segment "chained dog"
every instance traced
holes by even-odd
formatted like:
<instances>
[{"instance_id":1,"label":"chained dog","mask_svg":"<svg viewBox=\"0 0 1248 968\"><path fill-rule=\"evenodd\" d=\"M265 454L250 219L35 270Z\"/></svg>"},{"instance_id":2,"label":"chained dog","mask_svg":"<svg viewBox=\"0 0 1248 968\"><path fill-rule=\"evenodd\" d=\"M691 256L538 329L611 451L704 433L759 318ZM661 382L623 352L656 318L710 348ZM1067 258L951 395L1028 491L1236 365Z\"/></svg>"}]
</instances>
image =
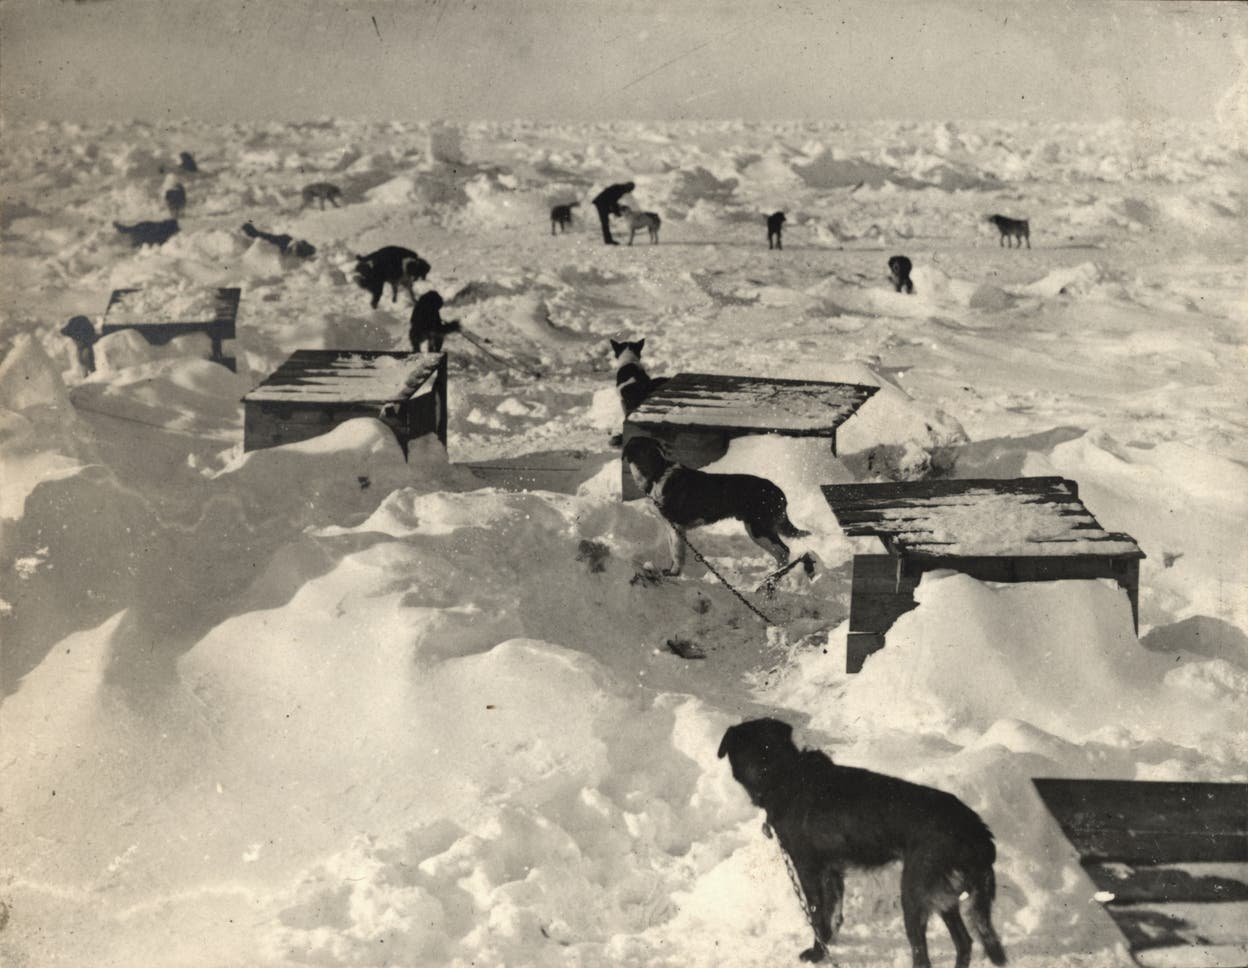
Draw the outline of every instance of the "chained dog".
<instances>
[{"instance_id":1,"label":"chained dog","mask_svg":"<svg viewBox=\"0 0 1248 968\"><path fill-rule=\"evenodd\" d=\"M805 537L810 533L797 528L788 518L786 496L779 486L764 478L746 474L712 474L686 467L670 460L657 440L638 436L628 441L623 448L623 459L634 481L652 500L669 527L669 546L672 565L662 573L674 577L681 573L685 560L685 530L732 518L742 522L750 539L776 560L778 568L789 563L790 549L783 539Z\"/></svg>"},{"instance_id":2,"label":"chained dog","mask_svg":"<svg viewBox=\"0 0 1248 968\"><path fill-rule=\"evenodd\" d=\"M782 721L765 717L731 726L725 733L717 757L728 758L733 775L756 805L766 811L765 834L774 834L793 868L814 935L813 945L799 954L802 961L822 962L841 927L845 871L850 868L873 868L901 860L901 905L914 968L931 968L925 933L930 914L938 912L954 941L957 968L968 967L975 934L993 965L1003 965L1007 958L991 921L996 850L991 831L976 813L951 794L864 769L838 765L820 751L799 749L792 740L792 727ZM962 918L959 901L965 894L970 932Z\"/></svg>"}]
</instances>

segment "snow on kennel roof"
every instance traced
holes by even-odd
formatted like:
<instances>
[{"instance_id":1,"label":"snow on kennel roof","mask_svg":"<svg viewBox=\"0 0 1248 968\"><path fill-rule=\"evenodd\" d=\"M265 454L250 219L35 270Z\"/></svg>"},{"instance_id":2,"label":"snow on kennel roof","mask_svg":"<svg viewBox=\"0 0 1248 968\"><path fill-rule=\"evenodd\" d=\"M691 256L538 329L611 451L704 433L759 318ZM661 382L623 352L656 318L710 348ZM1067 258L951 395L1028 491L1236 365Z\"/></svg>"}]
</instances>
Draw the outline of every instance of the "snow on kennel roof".
<instances>
[{"instance_id":1,"label":"snow on kennel roof","mask_svg":"<svg viewBox=\"0 0 1248 968\"><path fill-rule=\"evenodd\" d=\"M1077 483L1057 476L1002 480L923 481L888 484L827 485L822 490L843 529L850 536L878 536L892 553L933 557L1008 556L1107 556L1143 559L1144 555L1131 535L1105 531L1078 498Z\"/></svg>"},{"instance_id":2,"label":"snow on kennel roof","mask_svg":"<svg viewBox=\"0 0 1248 968\"><path fill-rule=\"evenodd\" d=\"M243 398L245 402L312 403L332 401L369 403L406 400L428 383L445 354L391 351L337 350L297 350L273 373Z\"/></svg>"},{"instance_id":3,"label":"snow on kennel roof","mask_svg":"<svg viewBox=\"0 0 1248 968\"><path fill-rule=\"evenodd\" d=\"M744 432L776 432L792 436L827 436L851 416L877 391L878 387L841 383L789 380L744 376L679 373L652 393L629 417L630 422L642 426L672 425Z\"/></svg>"}]
</instances>

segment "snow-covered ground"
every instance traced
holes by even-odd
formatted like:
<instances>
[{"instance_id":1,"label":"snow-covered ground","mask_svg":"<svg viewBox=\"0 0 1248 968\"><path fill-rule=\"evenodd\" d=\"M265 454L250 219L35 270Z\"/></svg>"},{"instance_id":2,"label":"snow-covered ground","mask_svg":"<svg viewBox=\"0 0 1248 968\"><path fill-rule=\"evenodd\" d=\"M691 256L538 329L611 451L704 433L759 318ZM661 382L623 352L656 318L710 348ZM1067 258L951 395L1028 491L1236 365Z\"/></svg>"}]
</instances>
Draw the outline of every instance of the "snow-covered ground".
<instances>
[{"instance_id":1,"label":"snow-covered ground","mask_svg":"<svg viewBox=\"0 0 1248 968\"><path fill-rule=\"evenodd\" d=\"M300 124L43 125L5 131L0 396L0 747L0 961L16 966L760 966L789 963L808 938L778 852L716 751L724 727L748 715L778 714L839 760L943 787L981 812L999 839L997 925L1015 965L1126 965L1120 938L1030 784L1031 776L1248 780L1248 376L1245 357L1248 155L1216 130L1182 126L933 124L465 125L462 160L429 162L422 124ZM620 503L609 336L645 337L650 372L704 371L871 383L882 388L840 431L840 458L806 444L743 439L720 464L765 473L783 486L821 564L813 581L795 573L763 608L779 622L769 630L696 563L681 580L653 581L645 564L666 565L665 536L645 502ZM992 587L961 576L933 576L858 677L843 674L851 548L816 491L819 483L930 476L1066 475L1105 529L1131 533L1143 549L1138 640L1124 593L1100 581ZM450 454L424 439L407 460L382 423L360 419L303 444L243 454L241 398L296 348L400 349L407 338L406 296L373 310L348 275L353 256L387 243L417 249L463 326L540 379L450 337ZM60 327L76 313L100 321L112 289L138 286L181 306L206 286L241 286L235 374L210 361L203 336L151 348L132 331L100 340L95 374L83 375ZM839 964L907 965L894 870L851 876ZM638 206L663 215L662 243L603 247L587 200L605 184L632 177ZM131 249L110 223L165 218L160 184L182 150L196 156L181 232L160 248ZM769 566L736 525L691 535L725 573L750 588ZM487 487L466 463L577 467L559 491ZM290 261L238 231L245 220L313 242L316 258ZM1032 250L1001 249L986 214L1031 218ZM345 207L299 210L299 186L326 179L344 187ZM896 252L914 260L915 296L893 293L884 262ZM572 233L549 235L549 204L580 199ZM784 252L766 250L763 213L787 211ZM700 646L702 661L672 654L672 638ZM934 954L950 963L949 940L933 925Z\"/></svg>"}]
</instances>

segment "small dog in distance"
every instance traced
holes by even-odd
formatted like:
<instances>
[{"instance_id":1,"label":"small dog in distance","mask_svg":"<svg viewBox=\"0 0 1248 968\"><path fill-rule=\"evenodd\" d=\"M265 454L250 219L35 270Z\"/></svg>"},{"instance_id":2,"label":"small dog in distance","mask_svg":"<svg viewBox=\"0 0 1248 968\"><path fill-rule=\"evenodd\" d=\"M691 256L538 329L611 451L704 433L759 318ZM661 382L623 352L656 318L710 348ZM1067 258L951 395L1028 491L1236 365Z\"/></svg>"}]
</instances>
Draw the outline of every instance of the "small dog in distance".
<instances>
[{"instance_id":1,"label":"small dog in distance","mask_svg":"<svg viewBox=\"0 0 1248 968\"><path fill-rule=\"evenodd\" d=\"M773 248L773 239L775 249L782 250L782 229L786 219L784 212L778 211L766 217L768 242L769 251Z\"/></svg>"},{"instance_id":2,"label":"small dog in distance","mask_svg":"<svg viewBox=\"0 0 1248 968\"><path fill-rule=\"evenodd\" d=\"M911 295L914 291L914 287L910 277L912 266L911 260L903 255L894 255L888 259L888 267L891 279L897 292L904 292Z\"/></svg>"},{"instance_id":3,"label":"small dog in distance","mask_svg":"<svg viewBox=\"0 0 1248 968\"><path fill-rule=\"evenodd\" d=\"M162 245L178 232L179 228L176 218L158 221L141 221L128 226L118 222L113 223L116 230L120 233L129 237L132 245L136 247L144 245Z\"/></svg>"},{"instance_id":4,"label":"small dog in distance","mask_svg":"<svg viewBox=\"0 0 1248 968\"><path fill-rule=\"evenodd\" d=\"M630 230L628 245L632 246L636 232L643 229L647 231L653 245L659 242L658 236L662 218L657 213L649 212L635 212L627 205L620 205L619 209Z\"/></svg>"},{"instance_id":5,"label":"small dog in distance","mask_svg":"<svg viewBox=\"0 0 1248 968\"><path fill-rule=\"evenodd\" d=\"M552 206L550 211L551 231L552 236L556 234L556 225L560 232L566 231L572 223L573 214L572 209L578 206L579 202L574 202Z\"/></svg>"},{"instance_id":6,"label":"small dog in distance","mask_svg":"<svg viewBox=\"0 0 1248 968\"><path fill-rule=\"evenodd\" d=\"M181 183L176 183L164 192L164 199L171 216L176 219L181 215L185 208L187 200L186 193L184 187Z\"/></svg>"},{"instance_id":7,"label":"small dog in distance","mask_svg":"<svg viewBox=\"0 0 1248 968\"><path fill-rule=\"evenodd\" d=\"M1000 234L999 244L1008 247L1022 247L1023 242L1026 241L1026 247L1030 250L1029 225L1028 220L1019 220L996 214L987 217L987 220L996 226Z\"/></svg>"},{"instance_id":8,"label":"small dog in distance","mask_svg":"<svg viewBox=\"0 0 1248 968\"><path fill-rule=\"evenodd\" d=\"M354 282L371 294L371 308L376 309L386 284L392 287L392 302L397 302L397 293L400 286L406 289L414 305L417 301L413 289L413 283L417 280L424 280L431 268L429 263L419 257L414 251L399 246L386 246L365 256L356 256L357 263L353 274Z\"/></svg>"},{"instance_id":9,"label":"small dog in distance","mask_svg":"<svg viewBox=\"0 0 1248 968\"><path fill-rule=\"evenodd\" d=\"M993 965L1004 965L1007 958L991 921L996 850L991 832L979 816L952 794L863 769L837 765L823 752L799 749L792 740L792 728L782 721L766 718L735 724L725 732L717 756L729 759L734 778L744 787L752 802L766 812L765 834L774 833L797 873L814 936L814 945L799 955L804 962L823 961L841 926L845 871L850 868L873 868L901 860L901 905L914 968L931 968L925 933L930 914L939 913L952 937L956 952L955 968L968 968L974 932ZM959 902L965 893L970 932L963 921Z\"/></svg>"},{"instance_id":10,"label":"small dog in distance","mask_svg":"<svg viewBox=\"0 0 1248 968\"><path fill-rule=\"evenodd\" d=\"M336 185L328 182L318 182L304 186L301 191L301 209L305 208L315 201L319 201L319 209L323 211L327 200L333 207L338 208L341 191Z\"/></svg>"},{"instance_id":11,"label":"small dog in distance","mask_svg":"<svg viewBox=\"0 0 1248 968\"><path fill-rule=\"evenodd\" d=\"M659 441L638 435L624 445L623 459L634 481L652 500L669 526L669 547L673 564L662 573L672 576L680 575L685 561L684 533L687 529L711 524L730 518L740 520L751 540L775 559L780 568L789 563L790 551L783 538L806 537L810 533L799 529L788 519L786 495L776 484L759 476L744 474L710 474L669 461Z\"/></svg>"}]
</instances>

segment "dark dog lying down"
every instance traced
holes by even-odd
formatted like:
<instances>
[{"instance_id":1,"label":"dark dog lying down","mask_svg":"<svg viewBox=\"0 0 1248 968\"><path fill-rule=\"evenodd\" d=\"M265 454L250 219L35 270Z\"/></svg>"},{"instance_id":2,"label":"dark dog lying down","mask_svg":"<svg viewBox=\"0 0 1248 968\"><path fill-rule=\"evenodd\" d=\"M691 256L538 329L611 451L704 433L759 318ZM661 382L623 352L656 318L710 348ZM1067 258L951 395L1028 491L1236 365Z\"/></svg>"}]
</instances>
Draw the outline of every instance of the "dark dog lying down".
<instances>
[{"instance_id":1,"label":"dark dog lying down","mask_svg":"<svg viewBox=\"0 0 1248 968\"><path fill-rule=\"evenodd\" d=\"M176 218L158 221L142 221L128 226L118 222L113 223L116 230L120 233L129 237L132 244L136 247L143 245L162 245L178 232L179 228Z\"/></svg>"},{"instance_id":2,"label":"dark dog lying down","mask_svg":"<svg viewBox=\"0 0 1248 968\"><path fill-rule=\"evenodd\" d=\"M645 437L634 437L624 446L623 459L637 485L651 497L671 529L669 542L673 565L664 574L679 575L684 565L685 553L684 531L688 528L708 525L729 518L741 519L750 538L782 566L788 564L790 553L783 537L803 537L810 534L795 527L787 516L787 500L782 490L772 482L758 476L742 474L710 474L673 463L665 455L658 441Z\"/></svg>"},{"instance_id":3,"label":"dark dog lying down","mask_svg":"<svg viewBox=\"0 0 1248 968\"><path fill-rule=\"evenodd\" d=\"M258 238L277 247L282 255L292 255L299 258L309 258L315 255L316 248L304 240L296 239L288 234L276 234L257 229L250 220L241 227L241 231L250 238Z\"/></svg>"},{"instance_id":4,"label":"dark dog lying down","mask_svg":"<svg viewBox=\"0 0 1248 968\"><path fill-rule=\"evenodd\" d=\"M954 941L957 968L969 966L973 941L959 910L960 895L967 895L969 924L993 965L1005 964L1005 954L991 922L991 907L995 890L993 837L981 818L952 794L862 769L837 765L822 752L799 749L792 741L792 727L776 719L757 719L729 727L717 755L729 758L734 778L744 787L753 803L766 811L766 821L791 861L801 886L814 934L814 945L800 954L803 961L822 961L840 926L845 872L849 867L872 868L901 860L901 905L914 968L930 968L925 929L931 912L940 913Z\"/></svg>"}]
</instances>

